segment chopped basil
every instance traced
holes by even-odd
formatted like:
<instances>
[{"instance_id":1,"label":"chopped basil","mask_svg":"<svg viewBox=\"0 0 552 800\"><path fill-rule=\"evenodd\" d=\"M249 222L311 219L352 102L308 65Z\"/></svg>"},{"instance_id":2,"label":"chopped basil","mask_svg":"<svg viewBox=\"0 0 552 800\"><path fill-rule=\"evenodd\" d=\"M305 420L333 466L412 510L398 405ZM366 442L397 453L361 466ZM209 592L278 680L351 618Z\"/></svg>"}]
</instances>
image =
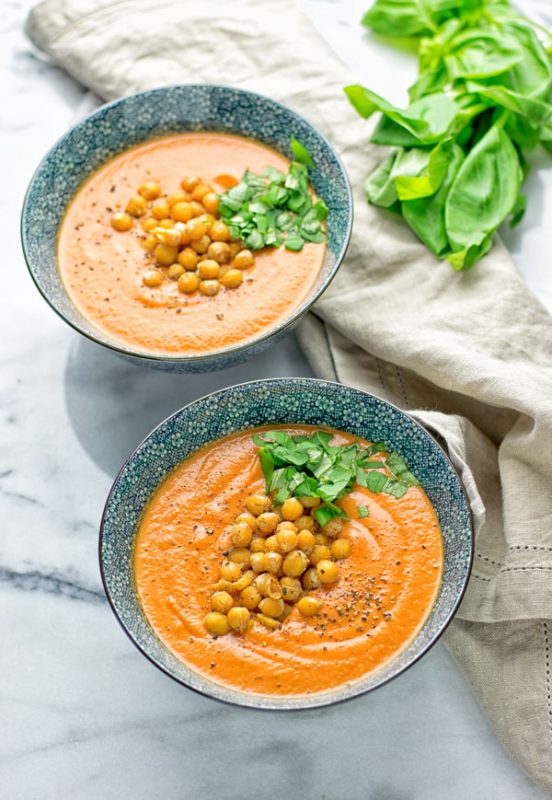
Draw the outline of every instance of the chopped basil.
<instances>
[{"instance_id":1,"label":"chopped basil","mask_svg":"<svg viewBox=\"0 0 552 800\"><path fill-rule=\"evenodd\" d=\"M358 513L360 518L364 518L368 516L369 516L369 510L367 506L365 505L359 505L358 508Z\"/></svg>"},{"instance_id":2,"label":"chopped basil","mask_svg":"<svg viewBox=\"0 0 552 800\"><path fill-rule=\"evenodd\" d=\"M332 434L319 430L310 435L289 436L285 431L277 430L253 436L253 441L259 448L259 456L266 483L266 491L274 494L275 505L283 503L289 496L318 498L323 502L314 512L315 519L322 525L337 516L345 516L344 511L335 502L351 492L354 484L376 493L384 492L399 499L404 496L410 487L419 483L409 470L403 458L396 451L386 455L384 442L379 442L362 449L359 443L337 446L330 445ZM369 509L365 506L359 506L359 516L367 516ZM367 460L376 453L382 455L382 460Z\"/></svg>"},{"instance_id":3,"label":"chopped basil","mask_svg":"<svg viewBox=\"0 0 552 800\"><path fill-rule=\"evenodd\" d=\"M279 247L283 245L290 251L301 251L306 241L320 243L326 238L323 226L329 212L325 202L320 198L313 202L309 187L308 167L315 167L309 151L292 136L290 144L294 158L286 175L273 167L266 167L259 176L247 170L238 184L219 196L218 213L226 223L233 238L243 241L250 250L259 250L267 246Z\"/></svg>"}]
</instances>

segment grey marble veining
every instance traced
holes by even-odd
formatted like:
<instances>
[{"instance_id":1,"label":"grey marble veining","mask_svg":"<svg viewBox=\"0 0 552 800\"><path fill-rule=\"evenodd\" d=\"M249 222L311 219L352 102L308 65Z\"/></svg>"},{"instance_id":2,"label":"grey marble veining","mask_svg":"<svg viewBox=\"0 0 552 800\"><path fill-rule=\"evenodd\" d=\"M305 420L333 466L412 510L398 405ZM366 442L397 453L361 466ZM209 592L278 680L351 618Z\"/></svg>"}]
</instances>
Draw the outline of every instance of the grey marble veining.
<instances>
[{"instance_id":1,"label":"grey marble veining","mask_svg":"<svg viewBox=\"0 0 552 800\"><path fill-rule=\"evenodd\" d=\"M260 376L311 374L292 337L260 359L214 375L173 376L134 367L78 337L46 307L26 275L16 229L23 192L38 159L70 122L84 90L34 54L20 31L30 0L2 0L0 7L0 62L2 187L0 209L4 226L0 328L0 797L4 800L148 800L152 798L212 800L292 798L314 800L537 800L548 795L531 784L499 746L460 672L440 644L403 677L371 695L335 708L293 714L259 713L226 707L181 688L152 667L126 639L103 598L97 562L97 531L106 494L123 460L150 429L179 406L219 387ZM366 3L355 0L300 0L322 32L349 62L355 77L399 102L415 68L411 56L390 53L356 25ZM548 231L545 222L552 210L552 170L546 162L529 180L530 212L519 230L506 237L521 272L546 306L552 309L552 285L547 262Z\"/></svg>"}]
</instances>

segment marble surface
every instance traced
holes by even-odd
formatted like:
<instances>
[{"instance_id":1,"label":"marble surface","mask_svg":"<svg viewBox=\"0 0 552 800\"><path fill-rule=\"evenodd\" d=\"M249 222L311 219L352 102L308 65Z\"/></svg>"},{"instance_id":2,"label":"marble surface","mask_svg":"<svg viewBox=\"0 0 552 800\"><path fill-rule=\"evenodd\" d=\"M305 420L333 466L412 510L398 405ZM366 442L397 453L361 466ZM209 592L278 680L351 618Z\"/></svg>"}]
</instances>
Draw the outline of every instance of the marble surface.
<instances>
[{"instance_id":1,"label":"marble surface","mask_svg":"<svg viewBox=\"0 0 552 800\"><path fill-rule=\"evenodd\" d=\"M83 96L83 89L33 53L21 30L31 0L2 0L0 7L0 51L2 106L0 137L3 182L0 202L4 231L4 290L0 296L0 400L1 404L0 497L0 796L5 800L109 800L158 798L212 800L291 798L325 800L536 800L548 794L533 786L503 751L477 706L470 689L441 644L401 678L371 695L331 709L282 715L233 709L193 694L162 675L133 648L117 624L102 594L97 559L97 531L105 497L121 464L140 439L169 412L204 393L235 382L263 376L312 374L292 337L257 361L211 376L169 376L131 366L74 334L45 306L26 275L16 229L24 189L39 158L68 125ZM300 0L332 44L344 53L357 77L399 100L415 69L411 56L391 52L364 33L356 23L366 3ZM529 179L530 213L518 232L506 236L518 266L534 291L552 310L552 284L547 265L548 228L542 223L552 212L552 171L547 164Z\"/></svg>"}]
</instances>

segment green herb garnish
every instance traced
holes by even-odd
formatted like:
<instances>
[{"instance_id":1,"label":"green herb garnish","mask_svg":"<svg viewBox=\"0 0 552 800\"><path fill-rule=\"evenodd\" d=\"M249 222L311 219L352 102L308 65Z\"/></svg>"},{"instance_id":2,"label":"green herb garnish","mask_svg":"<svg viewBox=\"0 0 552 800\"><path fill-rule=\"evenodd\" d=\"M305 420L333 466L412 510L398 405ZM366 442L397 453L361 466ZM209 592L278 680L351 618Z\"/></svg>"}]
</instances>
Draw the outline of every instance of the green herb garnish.
<instances>
[{"instance_id":1,"label":"green herb garnish","mask_svg":"<svg viewBox=\"0 0 552 800\"><path fill-rule=\"evenodd\" d=\"M375 493L385 492L399 498L405 494L410 486L418 485L418 481L408 468L403 458L396 451L385 455L385 445L381 441L363 449L358 443L336 446L331 445L332 434L318 429L310 436L303 435L291 436L284 431L269 431L261 436L253 434L253 441L260 448L258 453L265 480L267 493L273 494L274 505L281 505L289 496L321 498L322 503L314 512L314 517L321 526L337 516L346 517L345 512L335 503L350 492L355 484L369 489ZM360 517L368 515L368 507L359 505L358 509ZM384 456L380 459L372 459L377 454Z\"/></svg>"},{"instance_id":2,"label":"green herb garnish","mask_svg":"<svg viewBox=\"0 0 552 800\"><path fill-rule=\"evenodd\" d=\"M328 215L328 209L321 197L314 202L309 189L308 168L315 165L307 149L292 136L290 144L294 158L286 174L272 167L266 167L260 175L247 171L238 184L219 196L218 212L228 227L233 238L244 242L250 250L259 250L267 246L279 247L283 245L290 251L301 251L306 241L320 243L326 240L323 224Z\"/></svg>"},{"instance_id":3,"label":"green herb garnish","mask_svg":"<svg viewBox=\"0 0 552 800\"><path fill-rule=\"evenodd\" d=\"M468 269L490 250L495 230L509 217L511 226L518 224L525 210L526 199L520 188L530 168L523 153L540 143L552 154L552 53L550 32L544 45L535 31L548 32L516 13L507 0L376 0L363 19L363 24L384 36L412 38L418 45L419 77L409 90L410 104L402 110L368 89L358 85L348 86L344 91L359 114L366 119L376 112L382 113L370 139L375 143L392 147L391 154L368 177L365 188L368 202L400 214L429 250L459 271Z\"/></svg>"},{"instance_id":4,"label":"green herb garnish","mask_svg":"<svg viewBox=\"0 0 552 800\"><path fill-rule=\"evenodd\" d=\"M369 516L369 508L365 505L360 505L359 504L358 509L359 518L364 518L368 516Z\"/></svg>"}]
</instances>

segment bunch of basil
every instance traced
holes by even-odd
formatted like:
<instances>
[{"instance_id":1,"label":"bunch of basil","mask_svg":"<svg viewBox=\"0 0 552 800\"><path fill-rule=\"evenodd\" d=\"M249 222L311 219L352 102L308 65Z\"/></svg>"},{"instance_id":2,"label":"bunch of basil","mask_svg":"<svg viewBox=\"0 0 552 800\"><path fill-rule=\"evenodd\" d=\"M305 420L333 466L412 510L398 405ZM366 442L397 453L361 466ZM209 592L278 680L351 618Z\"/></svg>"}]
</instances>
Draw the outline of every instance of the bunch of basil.
<instances>
[{"instance_id":1,"label":"bunch of basil","mask_svg":"<svg viewBox=\"0 0 552 800\"><path fill-rule=\"evenodd\" d=\"M514 226L524 214L526 199L520 188L530 168L523 153L541 143L552 155L551 57L534 30L539 26L516 14L507 0L377 0L362 21L378 34L395 37L414 37L419 43L419 77L409 90L410 104L406 109L397 108L372 91L356 84L344 90L358 113L367 119L376 111L383 113L371 137L371 142L394 147L390 155L366 180L368 202L399 213L423 242L438 258L446 258L456 270L467 270L490 249L494 232L509 215Z\"/></svg>"}]
</instances>

